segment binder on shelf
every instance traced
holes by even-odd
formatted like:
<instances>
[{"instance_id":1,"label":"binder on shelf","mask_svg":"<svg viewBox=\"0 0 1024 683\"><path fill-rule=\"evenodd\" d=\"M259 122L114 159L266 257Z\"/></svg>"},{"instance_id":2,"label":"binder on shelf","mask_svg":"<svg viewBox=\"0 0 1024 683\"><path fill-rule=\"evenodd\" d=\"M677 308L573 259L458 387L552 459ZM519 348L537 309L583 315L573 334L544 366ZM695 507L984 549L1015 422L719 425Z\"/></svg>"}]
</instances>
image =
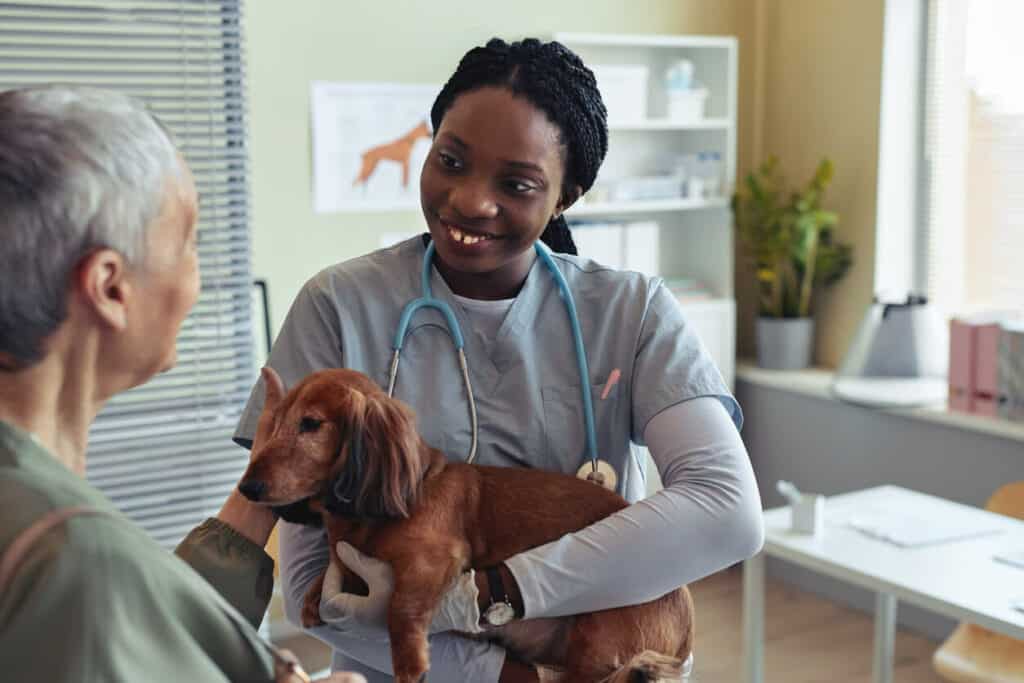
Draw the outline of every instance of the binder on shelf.
<instances>
[{"instance_id":1,"label":"binder on shelf","mask_svg":"<svg viewBox=\"0 0 1024 683\"><path fill-rule=\"evenodd\" d=\"M659 226L655 221L627 222L612 221L614 222L578 222L571 224L573 237L580 255L612 268L641 272L650 275L657 275L660 271Z\"/></svg>"}]
</instances>

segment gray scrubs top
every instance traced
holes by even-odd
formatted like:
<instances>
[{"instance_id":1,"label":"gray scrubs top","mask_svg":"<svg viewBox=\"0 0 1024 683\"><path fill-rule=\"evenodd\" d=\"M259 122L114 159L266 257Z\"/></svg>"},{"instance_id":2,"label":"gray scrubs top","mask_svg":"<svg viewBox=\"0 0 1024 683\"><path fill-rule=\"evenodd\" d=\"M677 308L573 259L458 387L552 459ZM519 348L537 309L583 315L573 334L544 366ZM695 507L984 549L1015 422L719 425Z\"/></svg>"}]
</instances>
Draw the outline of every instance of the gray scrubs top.
<instances>
[{"instance_id":1,"label":"gray scrubs top","mask_svg":"<svg viewBox=\"0 0 1024 683\"><path fill-rule=\"evenodd\" d=\"M696 397L711 396L721 400L739 428L741 411L707 352L660 279L603 267L585 258L553 254L573 293L583 335L592 388L599 455L617 470L620 494L632 503L645 495L644 466L629 441L641 444L643 431L650 418L671 405ZM573 474L586 462L586 442L579 378L567 311L549 271L537 260L493 341L475 331L469 315L434 268L431 283L434 296L451 304L462 330L479 419L478 464L533 467ZM390 248L327 268L311 279L298 294L268 360L289 388L317 368L346 367L365 372L386 389L394 336L404 305L421 294L420 275L425 246L418 236ZM469 408L454 348L442 315L431 309L422 309L411 321L403 348L394 395L415 409L424 439L456 461L468 456L471 436ZM263 401L262 380L254 389L235 433L242 444L252 440ZM606 380L615 368L622 376L602 400Z\"/></svg>"},{"instance_id":2,"label":"gray scrubs top","mask_svg":"<svg viewBox=\"0 0 1024 683\"><path fill-rule=\"evenodd\" d=\"M631 503L645 496L644 465L631 443L642 444L644 429L651 418L668 407L700 396L720 399L738 429L743 421L739 407L676 301L659 278L607 268L585 258L554 253L554 259L573 293L583 336L592 387L599 456L618 471L618 491ZM451 304L462 330L479 419L478 464L533 467L573 474L586 462L586 441L577 364L565 305L547 268L537 260L494 337L475 330L472 317L433 268L431 282L433 295ZM386 389L395 333L404 305L422 295L420 280L425 242L419 237L325 269L309 280L295 299L268 360L289 388L314 370L345 366L365 372ZM419 430L426 441L459 462L466 457L470 446L469 408L452 341L442 316L432 309L422 309L411 322L404 345L394 394L416 410ZM295 607L309 581L322 570L327 548L320 530L284 526L282 533L282 570L286 592ZM251 445L264 396L261 380L254 389L235 433L240 444ZM315 544L323 547L319 563L299 556ZM606 381L616 368L621 376L602 399ZM352 660L336 659L335 665L365 670Z\"/></svg>"}]
</instances>

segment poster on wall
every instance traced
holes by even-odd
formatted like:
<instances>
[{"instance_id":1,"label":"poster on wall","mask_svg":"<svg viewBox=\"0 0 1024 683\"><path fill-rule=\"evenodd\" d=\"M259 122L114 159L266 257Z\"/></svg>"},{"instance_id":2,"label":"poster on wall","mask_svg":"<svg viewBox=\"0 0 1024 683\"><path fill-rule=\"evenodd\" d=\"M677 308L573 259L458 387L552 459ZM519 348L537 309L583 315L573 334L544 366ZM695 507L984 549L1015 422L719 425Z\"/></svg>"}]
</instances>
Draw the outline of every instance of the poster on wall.
<instances>
[{"instance_id":1,"label":"poster on wall","mask_svg":"<svg viewBox=\"0 0 1024 683\"><path fill-rule=\"evenodd\" d=\"M429 112L440 86L379 83L346 83L317 81L312 83L312 125L314 209L317 213L414 209L419 208L419 174L430 146Z\"/></svg>"}]
</instances>

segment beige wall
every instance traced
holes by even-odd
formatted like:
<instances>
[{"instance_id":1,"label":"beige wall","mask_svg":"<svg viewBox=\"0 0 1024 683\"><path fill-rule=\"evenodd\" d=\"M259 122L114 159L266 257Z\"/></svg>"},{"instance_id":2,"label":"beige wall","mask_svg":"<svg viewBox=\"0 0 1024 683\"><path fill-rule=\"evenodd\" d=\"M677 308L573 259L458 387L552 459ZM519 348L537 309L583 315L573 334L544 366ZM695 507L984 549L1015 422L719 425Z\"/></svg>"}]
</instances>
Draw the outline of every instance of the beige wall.
<instances>
[{"instance_id":1,"label":"beige wall","mask_svg":"<svg viewBox=\"0 0 1024 683\"><path fill-rule=\"evenodd\" d=\"M272 316L276 330L300 285L320 268L376 248L381 232L419 229L423 218L416 212L314 214L312 205L309 92L311 80L443 83L466 50L494 35L509 39L532 35L546 37L557 31L627 33L698 33L740 36L742 46L750 3L745 0L526 0L513 3L475 0L434 0L430 2L407 0L293 0L289 2L250 0L245 16L250 114L255 275L270 280ZM742 116L740 138L747 139L751 126L750 116ZM742 94L748 91L750 69L743 68Z\"/></svg>"},{"instance_id":2,"label":"beige wall","mask_svg":"<svg viewBox=\"0 0 1024 683\"><path fill-rule=\"evenodd\" d=\"M830 155L837 167L828 205L841 213L840 237L854 244L856 264L848 276L818 302L817 362L834 366L840 359L872 294L883 0L642 0L523 0L517 4L463 0L403 1L250 0L245 17L248 51L255 274L270 279L275 330L302 282L322 267L376 248L381 232L419 229L422 218L417 212L315 214L312 210L309 87L312 80L423 82L443 82L464 51L494 35L510 39L531 35L546 37L557 31L637 33L688 33L738 36L740 45L738 172L741 176L767 153L777 153L793 180L805 178L822 155ZM742 355L753 354L754 299L746 263L738 255L739 349Z\"/></svg>"},{"instance_id":3,"label":"beige wall","mask_svg":"<svg viewBox=\"0 0 1024 683\"><path fill-rule=\"evenodd\" d=\"M768 154L777 153L791 183L806 180L821 157L827 155L835 162L835 176L826 205L841 214L840 239L853 244L855 264L846 277L817 302L816 362L834 367L841 359L873 294L878 130L884 0L751 0L763 13L754 22L756 70L764 76L753 92L762 93L763 101L750 106L763 111L763 116L753 115L755 129L748 140L750 158L762 159ZM745 261L737 262L737 289L740 307L739 353L753 353L753 323L757 304Z\"/></svg>"}]
</instances>

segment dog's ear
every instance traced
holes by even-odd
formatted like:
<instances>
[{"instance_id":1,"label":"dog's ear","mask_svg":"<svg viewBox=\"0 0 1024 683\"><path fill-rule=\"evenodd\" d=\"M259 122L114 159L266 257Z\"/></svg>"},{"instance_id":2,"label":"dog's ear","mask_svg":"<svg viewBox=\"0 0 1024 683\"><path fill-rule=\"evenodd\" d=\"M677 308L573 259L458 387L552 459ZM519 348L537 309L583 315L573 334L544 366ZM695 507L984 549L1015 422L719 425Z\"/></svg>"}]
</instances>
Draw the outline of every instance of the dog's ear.
<instances>
[{"instance_id":1,"label":"dog's ear","mask_svg":"<svg viewBox=\"0 0 1024 683\"><path fill-rule=\"evenodd\" d=\"M267 405L274 410L286 392L283 382L277 372L271 366L264 366L261 370L261 375L264 381L265 389L265 405Z\"/></svg>"},{"instance_id":2,"label":"dog's ear","mask_svg":"<svg viewBox=\"0 0 1024 683\"><path fill-rule=\"evenodd\" d=\"M277 409L286 393L282 380L275 370L269 366L264 366L261 371L261 375L264 382L265 396L263 408L259 418L253 446L265 444L273 435L277 419Z\"/></svg>"},{"instance_id":3,"label":"dog's ear","mask_svg":"<svg viewBox=\"0 0 1024 683\"><path fill-rule=\"evenodd\" d=\"M327 481L324 493L324 506L330 512L346 515L361 516L355 505L363 485L366 457L363 437L366 403L366 396L356 391L349 391L340 399L341 417L335 424L339 440L334 460Z\"/></svg>"},{"instance_id":4,"label":"dog's ear","mask_svg":"<svg viewBox=\"0 0 1024 683\"><path fill-rule=\"evenodd\" d=\"M416 429L415 417L411 409L399 401L385 396L367 397L363 429L363 440L365 459L363 482L356 502L357 506L376 516L395 517L408 517L416 500L424 472L423 443Z\"/></svg>"}]
</instances>

